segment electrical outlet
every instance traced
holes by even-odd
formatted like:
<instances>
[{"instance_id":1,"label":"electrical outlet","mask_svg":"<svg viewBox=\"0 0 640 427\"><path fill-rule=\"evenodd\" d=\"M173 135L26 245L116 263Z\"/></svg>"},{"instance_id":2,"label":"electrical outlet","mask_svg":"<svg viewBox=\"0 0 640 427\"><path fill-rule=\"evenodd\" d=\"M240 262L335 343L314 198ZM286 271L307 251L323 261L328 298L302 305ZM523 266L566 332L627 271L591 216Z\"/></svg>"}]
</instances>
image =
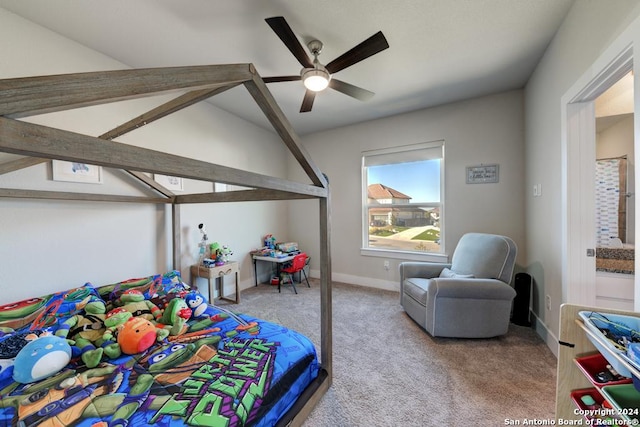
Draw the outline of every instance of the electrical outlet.
<instances>
[{"instance_id":1,"label":"electrical outlet","mask_svg":"<svg viewBox=\"0 0 640 427\"><path fill-rule=\"evenodd\" d=\"M550 295L546 295L545 299L546 309L549 310L551 309L551 299Z\"/></svg>"},{"instance_id":2,"label":"electrical outlet","mask_svg":"<svg viewBox=\"0 0 640 427\"><path fill-rule=\"evenodd\" d=\"M541 195L541 184L534 184L533 187L533 196L536 197L540 197Z\"/></svg>"},{"instance_id":3,"label":"electrical outlet","mask_svg":"<svg viewBox=\"0 0 640 427\"><path fill-rule=\"evenodd\" d=\"M385 260L383 265L385 270L388 271L390 268L390 264L388 260Z\"/></svg>"}]
</instances>

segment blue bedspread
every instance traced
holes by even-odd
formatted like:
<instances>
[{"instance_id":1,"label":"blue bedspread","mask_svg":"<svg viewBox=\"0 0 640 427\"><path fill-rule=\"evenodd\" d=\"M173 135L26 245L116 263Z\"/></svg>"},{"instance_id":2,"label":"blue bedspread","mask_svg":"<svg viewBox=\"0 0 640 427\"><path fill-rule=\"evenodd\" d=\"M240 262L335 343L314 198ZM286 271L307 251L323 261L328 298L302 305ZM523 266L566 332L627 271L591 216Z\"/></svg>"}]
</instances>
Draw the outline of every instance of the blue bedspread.
<instances>
[{"instance_id":1,"label":"blue bedspread","mask_svg":"<svg viewBox=\"0 0 640 427\"><path fill-rule=\"evenodd\" d=\"M284 327L213 306L208 307L206 328L196 319L190 320L184 333L166 338L142 353L122 356L112 359L104 358L99 365L89 368L76 356L65 368L49 377L33 383L21 384L13 381L11 360L26 335L54 333L65 319L82 313L82 303L97 296L108 302L125 289L133 288L144 289L148 298L165 298L188 290L176 271L163 275L128 281L99 288L88 285L75 289L0 307L0 328L4 331L0 343L0 426L147 426L272 426L291 407L300 394L318 376L318 363L314 346L305 336Z\"/></svg>"}]
</instances>

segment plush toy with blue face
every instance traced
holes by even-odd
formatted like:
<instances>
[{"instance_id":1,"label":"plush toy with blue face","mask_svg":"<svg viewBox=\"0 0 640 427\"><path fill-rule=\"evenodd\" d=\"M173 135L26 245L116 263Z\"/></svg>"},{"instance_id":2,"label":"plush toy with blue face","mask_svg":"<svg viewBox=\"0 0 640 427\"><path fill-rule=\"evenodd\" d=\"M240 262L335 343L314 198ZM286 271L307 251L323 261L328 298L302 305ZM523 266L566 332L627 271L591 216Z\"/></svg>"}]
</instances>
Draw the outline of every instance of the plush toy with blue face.
<instances>
[{"instance_id":1,"label":"plush toy with blue face","mask_svg":"<svg viewBox=\"0 0 640 427\"><path fill-rule=\"evenodd\" d=\"M205 296L198 292L192 291L187 294L184 298L188 306L192 311L191 315L191 319L199 319L208 318L216 314L216 311L209 306L207 300Z\"/></svg>"},{"instance_id":2,"label":"plush toy with blue face","mask_svg":"<svg viewBox=\"0 0 640 427\"><path fill-rule=\"evenodd\" d=\"M14 381L25 384L37 381L48 377L62 370L69 362L71 358L71 348L65 339L57 336L49 335L47 336L42 336L30 342L22 348L15 358L13 369L13 377Z\"/></svg>"}]
</instances>

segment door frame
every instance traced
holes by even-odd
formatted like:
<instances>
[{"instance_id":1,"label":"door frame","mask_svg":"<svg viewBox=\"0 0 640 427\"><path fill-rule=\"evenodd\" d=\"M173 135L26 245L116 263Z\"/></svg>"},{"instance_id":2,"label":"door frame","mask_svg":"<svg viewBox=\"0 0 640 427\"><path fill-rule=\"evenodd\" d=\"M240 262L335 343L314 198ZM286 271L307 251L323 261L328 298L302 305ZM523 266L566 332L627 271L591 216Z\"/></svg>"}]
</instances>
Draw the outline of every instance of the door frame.
<instances>
[{"instance_id":1,"label":"door frame","mask_svg":"<svg viewBox=\"0 0 640 427\"><path fill-rule=\"evenodd\" d=\"M563 174L562 187L563 246L562 297L563 302L591 306L595 306L596 297L595 276L595 256L587 256L587 250L591 249L595 250L595 161L596 157L595 136L595 99L634 68L633 55L633 42L628 42L622 47L613 44L571 88L561 99L562 155ZM639 290L636 282L634 293L634 302L636 311L640 306ZM634 79L634 111L637 104L638 79ZM636 134L638 127L634 116L634 141L638 141ZM637 160L640 150L636 149L634 154Z\"/></svg>"}]
</instances>

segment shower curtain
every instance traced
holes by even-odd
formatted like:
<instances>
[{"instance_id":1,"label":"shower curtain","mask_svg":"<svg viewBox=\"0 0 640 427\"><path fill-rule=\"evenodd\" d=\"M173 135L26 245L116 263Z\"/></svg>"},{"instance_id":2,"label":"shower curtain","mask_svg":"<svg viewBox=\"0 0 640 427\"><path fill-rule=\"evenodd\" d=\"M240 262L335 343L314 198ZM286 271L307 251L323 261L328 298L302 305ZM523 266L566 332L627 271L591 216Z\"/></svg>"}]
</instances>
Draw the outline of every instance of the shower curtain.
<instances>
[{"instance_id":1,"label":"shower curtain","mask_svg":"<svg viewBox=\"0 0 640 427\"><path fill-rule=\"evenodd\" d=\"M620 199L626 189L621 189L621 183L626 182L626 158L614 158L612 159L602 159L596 161L596 242L598 247L607 247L611 245L612 240L620 237L619 223Z\"/></svg>"}]
</instances>

